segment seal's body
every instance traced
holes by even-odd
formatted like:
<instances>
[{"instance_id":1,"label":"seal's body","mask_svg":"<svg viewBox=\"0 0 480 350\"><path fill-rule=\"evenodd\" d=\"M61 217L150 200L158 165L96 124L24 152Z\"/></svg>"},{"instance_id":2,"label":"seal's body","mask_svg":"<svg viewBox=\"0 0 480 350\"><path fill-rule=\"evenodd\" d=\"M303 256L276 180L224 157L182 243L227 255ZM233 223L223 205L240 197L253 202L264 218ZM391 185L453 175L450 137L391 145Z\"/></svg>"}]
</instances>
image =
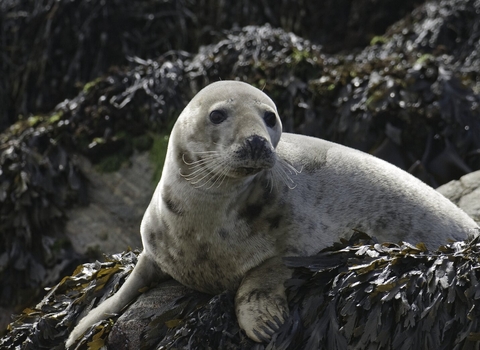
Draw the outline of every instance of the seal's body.
<instances>
[{"instance_id":1,"label":"seal's body","mask_svg":"<svg viewBox=\"0 0 480 350\"><path fill-rule=\"evenodd\" d=\"M426 243L429 248L436 248L449 240L462 240L478 232L479 227L471 218L440 194L406 172L373 156L324 140L281 132L281 123L274 103L260 90L241 82L225 81L211 84L196 95L181 114L171 133L163 174L144 217L141 228L144 249L132 274L119 292L88 314L75 329L67 342L67 347L93 323L121 310L151 280L171 277L194 289L209 293L218 293L227 289L236 291L236 310L239 323L249 337L257 341L267 340L283 321L288 310L283 284L291 273L282 263L282 257L311 255L344 237L348 238L355 229L368 233L380 241Z\"/></svg>"}]
</instances>

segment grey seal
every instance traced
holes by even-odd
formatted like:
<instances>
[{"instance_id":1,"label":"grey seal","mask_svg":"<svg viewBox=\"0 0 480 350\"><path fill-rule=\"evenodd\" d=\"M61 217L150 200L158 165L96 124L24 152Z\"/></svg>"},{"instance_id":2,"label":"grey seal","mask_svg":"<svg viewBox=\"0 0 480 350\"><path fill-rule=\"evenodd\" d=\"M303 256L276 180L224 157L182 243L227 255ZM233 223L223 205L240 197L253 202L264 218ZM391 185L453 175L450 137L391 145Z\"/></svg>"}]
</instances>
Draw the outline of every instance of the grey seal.
<instances>
[{"instance_id":1,"label":"grey seal","mask_svg":"<svg viewBox=\"0 0 480 350\"><path fill-rule=\"evenodd\" d=\"M479 227L469 216L440 194L413 176L390 164L365 153L320 139L282 132L282 125L274 102L259 89L239 81L220 81L207 86L194 97L180 115L171 133L162 176L144 216L141 226L143 250L131 275L116 294L88 313L73 330L67 342L67 348L94 323L118 312L154 279L159 281L172 277L184 285L206 293L217 293L227 290L236 291L235 303L238 322L249 337L258 342L267 341L284 320L288 312L284 282L292 273L282 263L282 257L311 255L358 230L365 232L381 241L407 241L411 243L423 242L430 248L436 248L449 240L463 240L478 234Z\"/></svg>"}]
</instances>

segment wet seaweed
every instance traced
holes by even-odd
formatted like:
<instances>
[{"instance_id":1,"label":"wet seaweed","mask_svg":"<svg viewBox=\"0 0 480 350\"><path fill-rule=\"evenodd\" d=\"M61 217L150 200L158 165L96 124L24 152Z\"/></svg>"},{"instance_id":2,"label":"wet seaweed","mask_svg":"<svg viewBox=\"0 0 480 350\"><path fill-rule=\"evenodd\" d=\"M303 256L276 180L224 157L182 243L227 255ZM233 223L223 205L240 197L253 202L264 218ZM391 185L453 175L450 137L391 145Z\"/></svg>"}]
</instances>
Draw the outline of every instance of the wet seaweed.
<instances>
[{"instance_id":1,"label":"wet seaweed","mask_svg":"<svg viewBox=\"0 0 480 350\"><path fill-rule=\"evenodd\" d=\"M454 242L441 247L436 251L429 251L422 245L378 243L363 233L357 233L349 240L344 240L310 257L285 258L285 264L294 270L292 278L286 282L291 313L286 322L273 336L270 344L257 344L248 339L239 328L234 312L234 294L227 292L213 297L194 292L180 296L160 312L148 310L152 320L145 328L143 349L324 349L343 349L351 347L357 349L401 349L424 348L447 349L473 349L480 344L480 315L478 311L480 304L479 263L480 243L476 240L472 242ZM20 317L9 326L9 333L0 340L0 348L12 348L24 343L25 349L62 349L68 333L82 313L95 306L118 289L134 266L138 252L127 252L112 256L104 263L86 264L78 267L72 276L65 277L36 307L26 309ZM109 342L108 337L115 317L93 326L79 342L78 349L98 349Z\"/></svg>"},{"instance_id":2,"label":"wet seaweed","mask_svg":"<svg viewBox=\"0 0 480 350\"><path fill-rule=\"evenodd\" d=\"M3 0L0 4L0 75L0 131L18 119L19 115L27 116L31 114L46 113L66 98L71 98L78 94L84 84L100 76L107 74L110 67L128 65L128 57L141 57L145 59L155 59L170 50L186 50L195 53L200 45L209 44L222 37L222 31L251 24L261 25L266 23L314 40L332 50L349 47L360 47L366 44L372 36L382 34L388 26L404 16L422 1L418 0L397 1L391 0L380 3L369 0L358 0L353 4L348 0L332 0L315 3L307 1L277 0L267 0L257 3L246 0L232 4L219 1L163 0L139 0L134 2L123 0L60 1L52 0ZM370 21L362 21L362 14L370 14Z\"/></svg>"},{"instance_id":3,"label":"wet seaweed","mask_svg":"<svg viewBox=\"0 0 480 350\"><path fill-rule=\"evenodd\" d=\"M133 72L119 74L104 81L94 81L75 99L61 103L51 115L31 117L16 123L0 136L0 166L2 170L0 176L0 247L0 275L3 282L0 304L5 306L20 305L30 302L42 292L41 288L53 284L71 268L86 258L75 254L64 234L65 210L75 205L88 204L88 181L75 160L77 153L86 156L105 170L116 170L135 149L142 150L148 149L153 141L149 134L158 124L165 125L172 117L173 111L179 111L178 102L182 95L179 91L177 78L170 62L164 67L157 67L157 62L143 63ZM164 80L160 86L151 86L150 77L155 74L169 75L170 79ZM129 101L140 92L145 97L137 103ZM126 93L122 90L128 80L129 86ZM140 109L142 118L135 117ZM140 74L150 76L140 79ZM170 103L165 107L164 99ZM17 293L19 289L26 293Z\"/></svg>"},{"instance_id":4,"label":"wet seaweed","mask_svg":"<svg viewBox=\"0 0 480 350\"><path fill-rule=\"evenodd\" d=\"M305 325L304 342L297 348L312 349L324 348L333 349L345 349L346 344L357 349L410 349L414 348L459 349L474 348L479 345L479 330L480 315L477 310L480 300L480 289L478 269L478 254L480 246L477 239L473 242L456 242L443 246L436 252L427 251L424 245L394 244L358 241L369 237L359 234L345 245L329 248L310 259L294 258L287 259L287 265L296 268L293 278L288 282L294 310L298 310Z\"/></svg>"},{"instance_id":5,"label":"wet seaweed","mask_svg":"<svg viewBox=\"0 0 480 350\"><path fill-rule=\"evenodd\" d=\"M31 302L40 296L43 291L37 287L53 284L68 271L80 262L80 258L71 247L63 232L63 225L66 219L64 210L73 204L86 202L86 180L83 174L60 141L62 133L47 127L36 129L30 126L37 122L28 119L26 128L18 131L18 136L11 140L0 135L0 247L0 266L2 285L0 292L1 305L10 306Z\"/></svg>"},{"instance_id":6,"label":"wet seaweed","mask_svg":"<svg viewBox=\"0 0 480 350\"><path fill-rule=\"evenodd\" d=\"M114 293L129 275L137 261L138 252L130 251L108 257L104 263L97 262L81 265L75 270L71 276L64 277L57 285L50 289L48 293L39 304L34 307L25 309L19 317L8 326L9 334L0 340L0 349L12 349L19 345L23 349L65 349L64 344L73 325L79 315L88 311ZM90 340L91 345L90 349L100 349L106 335L111 328L111 322L107 320L101 322L93 328L97 335Z\"/></svg>"}]
</instances>

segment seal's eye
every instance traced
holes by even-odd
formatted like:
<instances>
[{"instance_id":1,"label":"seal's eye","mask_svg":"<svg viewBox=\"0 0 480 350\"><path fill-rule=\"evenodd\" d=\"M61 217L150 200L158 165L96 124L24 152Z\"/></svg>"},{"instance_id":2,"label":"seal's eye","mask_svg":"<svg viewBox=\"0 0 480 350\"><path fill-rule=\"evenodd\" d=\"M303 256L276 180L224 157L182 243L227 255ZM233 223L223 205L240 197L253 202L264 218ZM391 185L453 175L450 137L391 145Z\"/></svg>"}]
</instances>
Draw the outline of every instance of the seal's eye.
<instances>
[{"instance_id":1,"label":"seal's eye","mask_svg":"<svg viewBox=\"0 0 480 350\"><path fill-rule=\"evenodd\" d=\"M215 110L211 112L209 116L211 122L215 124L219 124L223 122L227 117L226 113L223 111L219 110Z\"/></svg>"},{"instance_id":2,"label":"seal's eye","mask_svg":"<svg viewBox=\"0 0 480 350\"><path fill-rule=\"evenodd\" d=\"M276 124L276 117L275 113L268 111L264 113L264 120L267 126L271 128L275 126Z\"/></svg>"}]
</instances>

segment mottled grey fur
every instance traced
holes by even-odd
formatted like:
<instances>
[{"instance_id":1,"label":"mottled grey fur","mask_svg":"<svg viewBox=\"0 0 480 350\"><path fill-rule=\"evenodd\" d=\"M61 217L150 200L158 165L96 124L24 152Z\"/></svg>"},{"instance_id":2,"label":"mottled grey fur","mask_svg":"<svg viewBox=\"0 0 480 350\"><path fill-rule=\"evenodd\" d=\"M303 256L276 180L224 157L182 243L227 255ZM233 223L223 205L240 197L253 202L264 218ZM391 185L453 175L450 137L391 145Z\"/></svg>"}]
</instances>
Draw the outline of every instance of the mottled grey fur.
<instances>
[{"instance_id":1,"label":"mottled grey fur","mask_svg":"<svg viewBox=\"0 0 480 350\"><path fill-rule=\"evenodd\" d=\"M262 91L242 82L223 81L209 85L196 95L182 113L172 131L162 177L145 214L141 227L144 250L131 276L117 294L89 313L73 331L68 341L68 347L93 323L121 310L150 280L172 277L188 287L208 293L218 293L226 289L236 291L236 310L239 323L249 337L257 341L266 341L282 322L288 311L283 283L291 274L282 263L281 257L313 254L344 237L349 237L355 229L368 233L381 241L425 242L429 248L436 248L449 240L462 240L479 229L475 222L447 199L417 179L396 167L372 156L331 142L299 135L281 133L281 123L274 104ZM213 110L220 110L227 117L216 125L209 117ZM277 113L276 120L267 122L266 112Z\"/></svg>"}]
</instances>

